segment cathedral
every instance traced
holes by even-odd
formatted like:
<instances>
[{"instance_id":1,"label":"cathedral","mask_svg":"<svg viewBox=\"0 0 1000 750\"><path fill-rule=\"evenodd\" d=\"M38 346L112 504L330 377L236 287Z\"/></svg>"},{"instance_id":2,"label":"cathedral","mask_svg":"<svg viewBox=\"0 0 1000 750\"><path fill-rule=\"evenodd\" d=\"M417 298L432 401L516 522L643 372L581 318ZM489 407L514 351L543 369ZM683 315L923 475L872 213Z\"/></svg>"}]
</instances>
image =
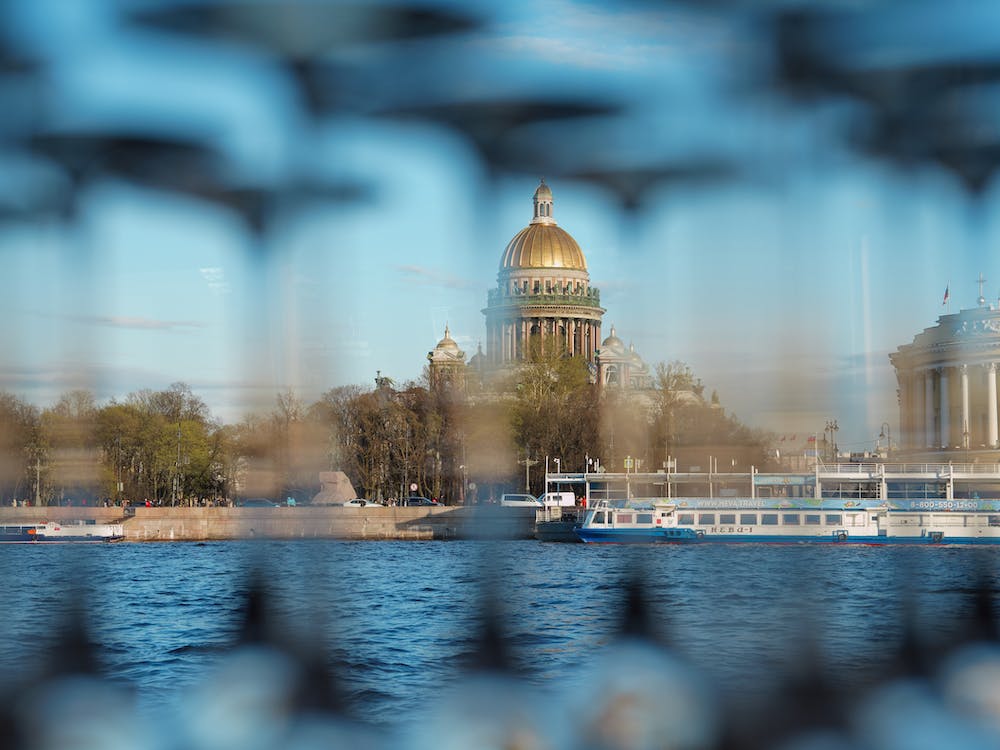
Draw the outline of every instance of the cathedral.
<instances>
[{"instance_id":1,"label":"cathedral","mask_svg":"<svg viewBox=\"0 0 1000 750\"><path fill-rule=\"evenodd\" d=\"M591 286L585 256L575 239L555 222L553 193L543 179L533 194L533 215L530 223L512 238L501 255L496 287L489 291L486 306L482 311L486 322L486 352L480 348L466 365L465 355L446 328L444 337L428 355L430 384L434 387L445 382L464 389L468 369L485 382L535 355L553 353L585 358L593 381L606 388L642 390L652 387L652 377L648 367L631 346L626 347L612 327L610 336L601 340L601 326L605 309L601 307L599 290Z\"/></svg>"}]
</instances>

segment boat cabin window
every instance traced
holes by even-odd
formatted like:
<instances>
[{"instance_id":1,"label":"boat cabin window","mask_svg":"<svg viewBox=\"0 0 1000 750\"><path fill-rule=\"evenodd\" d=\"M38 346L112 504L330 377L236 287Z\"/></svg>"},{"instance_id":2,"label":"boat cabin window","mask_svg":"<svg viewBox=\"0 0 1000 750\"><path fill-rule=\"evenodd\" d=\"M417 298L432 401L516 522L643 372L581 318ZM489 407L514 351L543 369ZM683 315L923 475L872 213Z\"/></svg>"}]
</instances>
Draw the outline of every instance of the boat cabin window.
<instances>
[{"instance_id":1,"label":"boat cabin window","mask_svg":"<svg viewBox=\"0 0 1000 750\"><path fill-rule=\"evenodd\" d=\"M784 525L800 525L800 518L798 513L794 513L792 514L783 514L783 518L782 521Z\"/></svg>"},{"instance_id":2,"label":"boat cabin window","mask_svg":"<svg viewBox=\"0 0 1000 750\"><path fill-rule=\"evenodd\" d=\"M825 521L827 525L842 525L842 518L841 514L827 514L826 517L826 521Z\"/></svg>"},{"instance_id":3,"label":"boat cabin window","mask_svg":"<svg viewBox=\"0 0 1000 750\"><path fill-rule=\"evenodd\" d=\"M761 525L778 525L778 514L774 513L762 513L761 516Z\"/></svg>"},{"instance_id":4,"label":"boat cabin window","mask_svg":"<svg viewBox=\"0 0 1000 750\"><path fill-rule=\"evenodd\" d=\"M595 513L592 520L592 524L606 524L605 517L605 511L600 511Z\"/></svg>"},{"instance_id":5,"label":"boat cabin window","mask_svg":"<svg viewBox=\"0 0 1000 750\"><path fill-rule=\"evenodd\" d=\"M633 523L633 518L634 518L632 513L617 513L614 518L615 524L629 524Z\"/></svg>"},{"instance_id":6,"label":"boat cabin window","mask_svg":"<svg viewBox=\"0 0 1000 750\"><path fill-rule=\"evenodd\" d=\"M821 521L821 514L805 514L804 519L805 525L820 525Z\"/></svg>"},{"instance_id":7,"label":"boat cabin window","mask_svg":"<svg viewBox=\"0 0 1000 750\"><path fill-rule=\"evenodd\" d=\"M694 525L694 513L683 513L678 515L678 525Z\"/></svg>"},{"instance_id":8,"label":"boat cabin window","mask_svg":"<svg viewBox=\"0 0 1000 750\"><path fill-rule=\"evenodd\" d=\"M639 513L636 517L636 523L641 524L653 524L653 513Z\"/></svg>"},{"instance_id":9,"label":"boat cabin window","mask_svg":"<svg viewBox=\"0 0 1000 750\"><path fill-rule=\"evenodd\" d=\"M988 515L988 525L992 527L1000 526L1000 515Z\"/></svg>"},{"instance_id":10,"label":"boat cabin window","mask_svg":"<svg viewBox=\"0 0 1000 750\"><path fill-rule=\"evenodd\" d=\"M719 523L727 525L735 525L736 521L736 513L721 513L719 517Z\"/></svg>"},{"instance_id":11,"label":"boat cabin window","mask_svg":"<svg viewBox=\"0 0 1000 750\"><path fill-rule=\"evenodd\" d=\"M744 513L740 515L740 525L757 525L757 515L754 513Z\"/></svg>"},{"instance_id":12,"label":"boat cabin window","mask_svg":"<svg viewBox=\"0 0 1000 750\"><path fill-rule=\"evenodd\" d=\"M699 514L699 518L698 520L699 524L715 525L715 513L703 513Z\"/></svg>"}]
</instances>

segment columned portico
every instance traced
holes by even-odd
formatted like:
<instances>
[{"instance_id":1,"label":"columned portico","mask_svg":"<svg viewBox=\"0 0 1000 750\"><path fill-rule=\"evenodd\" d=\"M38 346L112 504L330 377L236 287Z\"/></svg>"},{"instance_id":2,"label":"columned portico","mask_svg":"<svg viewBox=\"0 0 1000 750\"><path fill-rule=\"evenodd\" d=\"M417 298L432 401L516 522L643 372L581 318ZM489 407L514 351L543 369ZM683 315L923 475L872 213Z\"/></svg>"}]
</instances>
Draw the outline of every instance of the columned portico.
<instances>
[{"instance_id":1,"label":"columned portico","mask_svg":"<svg viewBox=\"0 0 1000 750\"><path fill-rule=\"evenodd\" d=\"M927 329L915 337L913 343L901 346L889 356L897 374L900 435L900 449L914 451L976 451L1000 449L1000 394L997 381L997 364L1000 360L1000 305L987 307L984 300L979 307L941 316L936 326Z\"/></svg>"}]
</instances>

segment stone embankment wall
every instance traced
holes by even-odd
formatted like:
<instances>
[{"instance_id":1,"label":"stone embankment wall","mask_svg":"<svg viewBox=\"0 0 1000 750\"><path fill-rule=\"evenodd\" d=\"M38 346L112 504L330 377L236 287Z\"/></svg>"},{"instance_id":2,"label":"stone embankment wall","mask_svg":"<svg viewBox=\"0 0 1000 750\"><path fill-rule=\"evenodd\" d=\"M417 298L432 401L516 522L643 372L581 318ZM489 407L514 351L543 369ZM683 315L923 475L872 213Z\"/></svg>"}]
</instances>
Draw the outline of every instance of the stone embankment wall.
<instances>
[{"instance_id":1,"label":"stone embankment wall","mask_svg":"<svg viewBox=\"0 0 1000 750\"><path fill-rule=\"evenodd\" d=\"M93 520L99 523L107 523L120 522L124 514L123 507L70 507L56 506L22 507L0 506L0 523L6 524L13 523L39 523L51 521L60 522L66 522L78 520Z\"/></svg>"},{"instance_id":2,"label":"stone embankment wall","mask_svg":"<svg viewBox=\"0 0 1000 750\"><path fill-rule=\"evenodd\" d=\"M269 508L231 508L139 507L124 521L125 541L197 541L243 539L407 539L532 538L535 530L535 513L532 509L485 507L412 507L362 508L331 506L300 506ZM0 523L17 522L66 521L91 518L99 523L122 521L122 508L81 508L43 507L0 509Z\"/></svg>"}]
</instances>

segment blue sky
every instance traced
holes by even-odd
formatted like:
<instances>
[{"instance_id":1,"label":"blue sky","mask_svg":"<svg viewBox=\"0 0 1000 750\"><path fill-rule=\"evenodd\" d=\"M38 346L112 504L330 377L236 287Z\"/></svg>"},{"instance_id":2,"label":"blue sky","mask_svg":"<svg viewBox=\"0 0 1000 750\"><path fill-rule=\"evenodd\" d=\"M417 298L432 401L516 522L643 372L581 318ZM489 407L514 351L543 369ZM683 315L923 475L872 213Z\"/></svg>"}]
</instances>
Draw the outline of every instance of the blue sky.
<instances>
[{"instance_id":1,"label":"blue sky","mask_svg":"<svg viewBox=\"0 0 1000 750\"><path fill-rule=\"evenodd\" d=\"M359 180L372 188L373 200L355 204L295 205L273 221L265 237L255 239L234 214L190 197L156 192L109 179L96 180L80 194L79 219L71 226L52 218L0 228L1 387L46 406L68 387L90 387L103 400L184 380L226 421L273 404L276 392L290 386L307 401L336 384L371 384L377 370L399 382L417 378L446 325L470 356L484 336L482 313L504 246L531 218L531 197L543 169L491 176L467 141L439 128L354 113L312 122L302 114L288 79L261 54L233 45L211 46L124 28L113 4L22 1L12 6L16 42L51 62L39 128L122 127L205 134L240 174L260 183L280 184L294 174ZM605 336L612 327L650 363L678 359L688 363L728 409L750 424L789 434L821 433L826 420L838 419L841 448L870 449L883 422L898 425L894 377L886 355L949 311L940 302L950 284L952 312L975 305L978 273L986 277L985 297L995 302L1000 294L994 190L983 197L978 221L954 176L930 165L903 173L850 151L838 130L846 105L791 103L754 81L755 68L766 66L766 41L755 26L689 8L541 0L481 5L489 26L473 35L428 47L349 49L345 57L379 72L363 81L374 98L424 99L520 93L625 101L629 114L608 134L560 157L572 164L641 163L694 155L721 156L740 165L737 179L708 186L669 186L649 193L639 211L627 213L601 188L549 174L557 221L579 241L605 308ZM12 138L0 155L3 193L18 198L61 178L53 166L27 157ZM945 49L982 51L978 23L947 30Z\"/></svg>"}]
</instances>

